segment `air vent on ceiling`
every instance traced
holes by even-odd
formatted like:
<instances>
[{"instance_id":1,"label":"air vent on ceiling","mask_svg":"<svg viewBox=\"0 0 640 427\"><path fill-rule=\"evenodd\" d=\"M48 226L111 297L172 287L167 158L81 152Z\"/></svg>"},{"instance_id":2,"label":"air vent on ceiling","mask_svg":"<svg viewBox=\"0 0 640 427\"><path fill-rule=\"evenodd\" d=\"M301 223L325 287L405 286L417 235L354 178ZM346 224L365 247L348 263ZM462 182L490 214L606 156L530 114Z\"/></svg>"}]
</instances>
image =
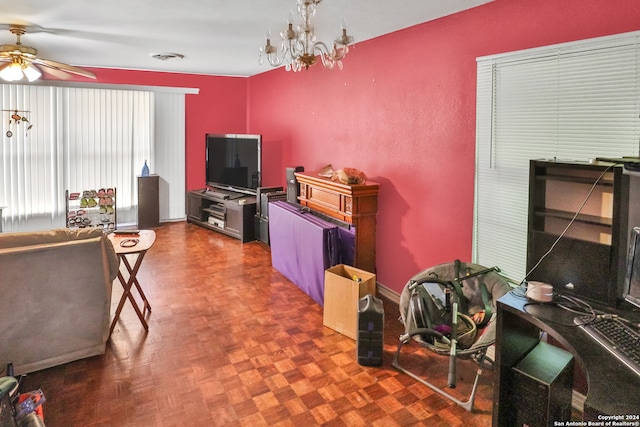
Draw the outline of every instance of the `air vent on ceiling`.
<instances>
[{"instance_id":1,"label":"air vent on ceiling","mask_svg":"<svg viewBox=\"0 0 640 427\"><path fill-rule=\"evenodd\" d=\"M164 52L162 53L154 53L150 54L151 57L155 59L166 61L172 60L183 59L184 55L178 53Z\"/></svg>"}]
</instances>

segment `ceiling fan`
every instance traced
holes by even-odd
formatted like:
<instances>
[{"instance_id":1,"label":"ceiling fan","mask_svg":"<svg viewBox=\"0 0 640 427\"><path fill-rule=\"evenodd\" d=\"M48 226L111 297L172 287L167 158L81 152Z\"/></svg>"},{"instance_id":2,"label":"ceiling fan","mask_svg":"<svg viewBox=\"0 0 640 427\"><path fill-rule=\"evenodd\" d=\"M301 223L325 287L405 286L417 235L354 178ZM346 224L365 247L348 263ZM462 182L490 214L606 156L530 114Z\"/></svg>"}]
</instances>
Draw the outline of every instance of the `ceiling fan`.
<instances>
[{"instance_id":1,"label":"ceiling fan","mask_svg":"<svg viewBox=\"0 0 640 427\"><path fill-rule=\"evenodd\" d=\"M6 81L18 81L25 78L31 82L41 77L43 71L53 77L59 79L68 79L72 77L72 74L94 79L97 77L93 73L75 66L38 57L36 48L26 46L21 44L20 37L26 33L26 28L22 26L13 25L8 28L17 38L16 44L0 44L0 78ZM7 64L1 64L3 62Z\"/></svg>"}]
</instances>

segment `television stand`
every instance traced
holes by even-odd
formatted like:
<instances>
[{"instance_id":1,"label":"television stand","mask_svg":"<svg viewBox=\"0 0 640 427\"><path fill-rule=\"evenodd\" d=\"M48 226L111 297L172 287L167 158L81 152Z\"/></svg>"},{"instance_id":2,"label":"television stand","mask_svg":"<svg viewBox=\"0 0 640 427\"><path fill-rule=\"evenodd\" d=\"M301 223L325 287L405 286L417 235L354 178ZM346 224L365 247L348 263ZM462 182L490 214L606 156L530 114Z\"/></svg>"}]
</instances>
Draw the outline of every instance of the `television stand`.
<instances>
[{"instance_id":1,"label":"television stand","mask_svg":"<svg viewBox=\"0 0 640 427\"><path fill-rule=\"evenodd\" d=\"M187 197L187 221L238 239L244 243L255 239L254 228L254 217L256 213L256 196L233 192L229 190L213 189L189 191Z\"/></svg>"}]
</instances>

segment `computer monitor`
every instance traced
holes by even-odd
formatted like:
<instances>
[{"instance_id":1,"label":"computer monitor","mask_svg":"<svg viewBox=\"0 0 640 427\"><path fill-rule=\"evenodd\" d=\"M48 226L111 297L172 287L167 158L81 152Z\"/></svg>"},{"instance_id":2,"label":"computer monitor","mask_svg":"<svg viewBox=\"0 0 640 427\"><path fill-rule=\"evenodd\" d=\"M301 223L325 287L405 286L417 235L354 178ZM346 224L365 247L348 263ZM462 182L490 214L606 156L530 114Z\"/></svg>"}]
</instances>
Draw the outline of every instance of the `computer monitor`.
<instances>
[{"instance_id":1,"label":"computer monitor","mask_svg":"<svg viewBox=\"0 0 640 427\"><path fill-rule=\"evenodd\" d=\"M631 232L627 257L626 272L624 285L623 298L628 302L640 308L640 227L634 227Z\"/></svg>"}]
</instances>

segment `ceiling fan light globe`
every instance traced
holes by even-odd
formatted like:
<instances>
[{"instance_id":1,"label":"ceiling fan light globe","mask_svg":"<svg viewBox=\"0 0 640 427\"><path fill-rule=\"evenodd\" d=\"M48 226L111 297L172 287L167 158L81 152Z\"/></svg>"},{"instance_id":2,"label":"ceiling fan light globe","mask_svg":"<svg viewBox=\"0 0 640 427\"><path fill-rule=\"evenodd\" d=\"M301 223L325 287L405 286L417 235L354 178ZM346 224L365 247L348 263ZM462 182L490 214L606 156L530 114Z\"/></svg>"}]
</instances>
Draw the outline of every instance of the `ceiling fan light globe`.
<instances>
[{"instance_id":1,"label":"ceiling fan light globe","mask_svg":"<svg viewBox=\"0 0 640 427\"><path fill-rule=\"evenodd\" d=\"M38 79L42 76L41 72L34 66L30 64L23 70L24 74L29 81L30 82L32 82Z\"/></svg>"},{"instance_id":2,"label":"ceiling fan light globe","mask_svg":"<svg viewBox=\"0 0 640 427\"><path fill-rule=\"evenodd\" d=\"M16 44L0 44L0 58L8 59L12 62L4 67L0 66L0 77L6 81L15 81L20 80L26 77L30 82L41 78L41 70L35 65L42 66L49 76L59 79L69 79L74 74L88 78L96 79L95 73L75 66L38 57L38 52L35 48L23 45L19 38L26 33L26 28L18 25L11 25L10 32L16 36L17 40ZM183 56L179 54L172 54L171 60L174 56L182 58Z\"/></svg>"},{"instance_id":3,"label":"ceiling fan light globe","mask_svg":"<svg viewBox=\"0 0 640 427\"><path fill-rule=\"evenodd\" d=\"M6 81L17 81L23 79L22 65L16 62L12 62L7 66L3 68L0 72L0 78Z\"/></svg>"}]
</instances>

